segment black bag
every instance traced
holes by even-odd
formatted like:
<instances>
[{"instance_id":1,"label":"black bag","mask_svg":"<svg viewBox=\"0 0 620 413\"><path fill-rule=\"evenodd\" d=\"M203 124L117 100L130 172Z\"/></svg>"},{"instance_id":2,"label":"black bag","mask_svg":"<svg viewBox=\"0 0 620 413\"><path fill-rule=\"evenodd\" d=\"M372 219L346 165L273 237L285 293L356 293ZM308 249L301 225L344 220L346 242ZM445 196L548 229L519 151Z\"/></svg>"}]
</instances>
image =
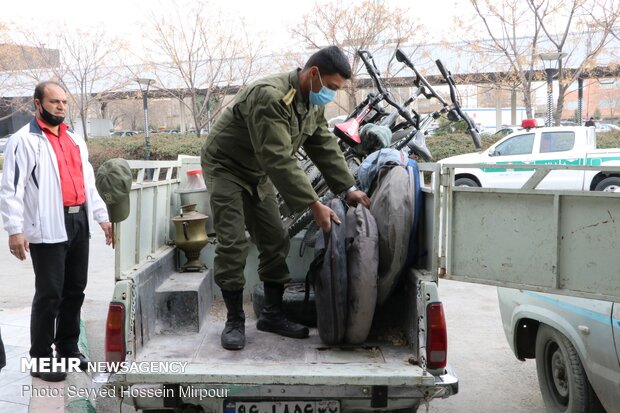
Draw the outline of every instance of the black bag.
<instances>
[{"instance_id":1,"label":"black bag","mask_svg":"<svg viewBox=\"0 0 620 413\"><path fill-rule=\"evenodd\" d=\"M346 232L346 220L344 207L340 199L332 199L328 205L337 215L342 224L332 223L331 232L320 231L315 247L315 257L310 267L307 278L307 282L314 284L317 319L317 325L320 339L327 345L335 345L340 344L344 341L347 319L347 277Z\"/></svg>"}]
</instances>

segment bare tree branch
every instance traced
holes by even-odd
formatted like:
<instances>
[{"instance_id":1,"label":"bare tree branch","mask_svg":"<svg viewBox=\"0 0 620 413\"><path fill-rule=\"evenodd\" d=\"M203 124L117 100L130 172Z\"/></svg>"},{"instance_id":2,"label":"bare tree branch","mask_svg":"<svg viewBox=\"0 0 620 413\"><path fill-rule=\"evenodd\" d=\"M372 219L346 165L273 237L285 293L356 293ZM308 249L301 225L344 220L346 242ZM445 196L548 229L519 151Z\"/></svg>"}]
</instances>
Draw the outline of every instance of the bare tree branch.
<instances>
[{"instance_id":1,"label":"bare tree branch","mask_svg":"<svg viewBox=\"0 0 620 413\"><path fill-rule=\"evenodd\" d=\"M566 55L559 60L558 67L559 92L554 112L554 119L558 125L564 105L564 100L572 83L582 76L585 71L592 67L597 57L611 38L614 28L620 16L620 3L615 0L573 0L569 1L551 0L539 0L540 7L533 9L535 17L552 46L551 50ZM527 0L530 5L534 4L535 0ZM566 70L568 65L572 70Z\"/></svg>"},{"instance_id":2,"label":"bare tree branch","mask_svg":"<svg viewBox=\"0 0 620 413\"><path fill-rule=\"evenodd\" d=\"M492 0L469 0L482 23L491 41L475 43L482 53L482 60L487 59L495 64L487 72L503 73L503 77L495 77L494 82L498 87L512 90L521 89L525 108L528 117L533 117L532 85L535 80L533 76L533 69L537 59L536 54L541 28L536 20L532 29L530 9L519 0L505 0L500 3ZM522 35L527 31L529 36ZM489 58L497 55L496 59Z\"/></svg>"},{"instance_id":3,"label":"bare tree branch","mask_svg":"<svg viewBox=\"0 0 620 413\"><path fill-rule=\"evenodd\" d=\"M151 15L152 31L147 34L145 39L152 54L160 56L169 63L154 63L154 71L158 88L180 102L191 113L194 126L198 134L211 123L224 106L226 96L236 89L243 86L263 70L259 54L262 44L260 40L250 37L246 31L243 22L224 21L220 13L215 12L216 5L196 2L186 7L173 8L176 12L170 15Z\"/></svg>"},{"instance_id":4,"label":"bare tree branch","mask_svg":"<svg viewBox=\"0 0 620 413\"><path fill-rule=\"evenodd\" d=\"M37 82L52 78L64 85L67 90L71 102L68 119L72 124L77 118L81 120L84 138L88 140L87 120L91 110L96 110L102 98L109 92L123 86L126 80L119 79L114 67L121 52L125 46L119 39L109 36L103 27L92 29L86 31L69 29L67 25L59 25L59 29L51 37L47 32L43 35L37 30L33 30L21 27L13 30L31 47L36 58L28 61L23 74L32 81ZM50 48L57 49L57 53L50 52Z\"/></svg>"},{"instance_id":5,"label":"bare tree branch","mask_svg":"<svg viewBox=\"0 0 620 413\"><path fill-rule=\"evenodd\" d=\"M410 42L414 39L423 39L424 34L422 26L409 17L408 11L401 8L391 7L383 3L367 0L360 3L337 2L337 3L320 0L313 5L311 12L303 16L300 22L290 28L291 34L303 42L309 50L313 50L330 45L337 45L349 55L353 73L348 92L349 98L349 107L344 110L348 110L356 105L358 88L356 80L363 69L363 65L356 51L360 49L366 49L372 53L389 48L392 50L406 42ZM390 77L392 59L390 59L387 66L381 69L385 77Z\"/></svg>"}]
</instances>

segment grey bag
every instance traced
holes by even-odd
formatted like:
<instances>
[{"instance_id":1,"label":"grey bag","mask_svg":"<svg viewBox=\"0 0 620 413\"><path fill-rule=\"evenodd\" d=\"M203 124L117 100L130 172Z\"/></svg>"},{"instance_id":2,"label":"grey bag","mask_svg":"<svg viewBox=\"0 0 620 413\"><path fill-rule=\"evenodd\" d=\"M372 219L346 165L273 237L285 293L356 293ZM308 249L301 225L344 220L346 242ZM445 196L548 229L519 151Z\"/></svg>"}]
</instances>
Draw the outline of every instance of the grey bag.
<instances>
[{"instance_id":1,"label":"grey bag","mask_svg":"<svg viewBox=\"0 0 620 413\"><path fill-rule=\"evenodd\" d=\"M348 313L345 338L345 342L351 344L362 344L367 338L371 327L377 300L377 274L379 262L379 236L375 219L367 208L360 204L355 208L349 208L346 217L347 241L348 293Z\"/></svg>"},{"instance_id":2,"label":"grey bag","mask_svg":"<svg viewBox=\"0 0 620 413\"><path fill-rule=\"evenodd\" d=\"M413 189L406 169L400 166L395 166L390 168L386 166L379 170L377 187L371 198L370 210L376 221L379 234L379 259L377 304L384 304L396 284L407 258L410 234L413 223Z\"/></svg>"},{"instance_id":3,"label":"grey bag","mask_svg":"<svg viewBox=\"0 0 620 413\"><path fill-rule=\"evenodd\" d=\"M312 263L308 275L309 281L314 284L315 298L317 317L317 325L319 336L324 343L330 345L341 344L344 340L347 317L347 273L346 240L346 220L344 207L340 199L332 199L328 205L337 215L341 222L340 226L333 221L330 233L320 231L315 247L315 258Z\"/></svg>"}]
</instances>

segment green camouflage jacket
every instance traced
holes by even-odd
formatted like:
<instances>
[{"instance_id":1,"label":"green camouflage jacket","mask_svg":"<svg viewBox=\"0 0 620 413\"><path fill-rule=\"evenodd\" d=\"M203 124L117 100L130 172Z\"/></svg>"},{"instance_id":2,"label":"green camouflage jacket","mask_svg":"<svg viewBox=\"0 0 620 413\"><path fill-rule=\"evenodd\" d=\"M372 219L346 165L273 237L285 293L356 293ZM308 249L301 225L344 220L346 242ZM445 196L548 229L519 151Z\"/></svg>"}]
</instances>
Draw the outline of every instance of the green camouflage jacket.
<instances>
[{"instance_id":1,"label":"green camouflage jacket","mask_svg":"<svg viewBox=\"0 0 620 413\"><path fill-rule=\"evenodd\" d=\"M298 165L295 153L301 146L323 174L330 189L335 193L340 193L355 183L348 169L336 138L328 129L323 106L308 105L300 94L298 69L292 72L274 75L257 81L238 93L233 103L224 110L211 129L202 150L201 162L207 180L217 177L229 179L241 185L251 193L255 193L262 199L267 185L271 180L291 211L301 211L318 198L303 170Z\"/></svg>"}]
</instances>

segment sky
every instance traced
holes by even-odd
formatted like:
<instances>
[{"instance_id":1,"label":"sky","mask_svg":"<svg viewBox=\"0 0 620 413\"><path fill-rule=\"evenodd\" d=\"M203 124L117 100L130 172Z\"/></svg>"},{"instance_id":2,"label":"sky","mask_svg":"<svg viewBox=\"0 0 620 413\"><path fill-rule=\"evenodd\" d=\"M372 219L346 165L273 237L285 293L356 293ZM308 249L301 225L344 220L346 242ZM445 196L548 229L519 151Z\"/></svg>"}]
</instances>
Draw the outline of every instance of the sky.
<instances>
[{"instance_id":1,"label":"sky","mask_svg":"<svg viewBox=\"0 0 620 413\"><path fill-rule=\"evenodd\" d=\"M66 0L59 2L51 2L47 0L12 1L10 7L4 7L0 22L10 21L30 26L39 27L43 30L54 30L54 25L63 24L81 28L103 24L110 31L137 45L141 42L141 32L148 24L148 18L153 12L160 13L167 8L158 0L106 0L102 1ZM264 32L270 40L276 38L279 45L285 45L287 37L287 26L296 21L304 14L312 10L315 1L303 0L225 0L213 0L228 16L240 16L244 18L248 28L256 33ZM465 7L471 8L465 0L445 0L430 2L426 0L376 0L393 5L410 8L413 16L420 18L431 30L439 35L445 30L449 32L449 23L455 15L462 14ZM174 2L181 8L184 0L179 0Z\"/></svg>"}]
</instances>

